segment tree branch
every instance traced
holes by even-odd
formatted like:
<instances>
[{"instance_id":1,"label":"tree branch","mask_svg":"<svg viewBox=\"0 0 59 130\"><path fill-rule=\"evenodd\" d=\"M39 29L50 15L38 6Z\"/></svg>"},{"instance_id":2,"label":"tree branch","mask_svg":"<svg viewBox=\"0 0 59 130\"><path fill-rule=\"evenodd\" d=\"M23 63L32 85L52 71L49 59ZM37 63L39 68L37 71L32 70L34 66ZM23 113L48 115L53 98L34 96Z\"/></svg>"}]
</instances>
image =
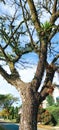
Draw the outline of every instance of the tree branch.
<instances>
[{"instance_id":1,"label":"tree branch","mask_svg":"<svg viewBox=\"0 0 59 130\"><path fill-rule=\"evenodd\" d=\"M0 74L5 78L7 82L12 84L13 86L15 81L15 80L19 78L19 75L17 71L16 70L15 68L12 74L8 74L1 66L0 64Z\"/></svg>"},{"instance_id":2,"label":"tree branch","mask_svg":"<svg viewBox=\"0 0 59 130\"><path fill-rule=\"evenodd\" d=\"M0 44L0 48L6 60L9 61L10 60L6 54L4 50Z\"/></svg>"},{"instance_id":3,"label":"tree branch","mask_svg":"<svg viewBox=\"0 0 59 130\"><path fill-rule=\"evenodd\" d=\"M54 85L52 85L53 78L56 70L56 66L54 66L51 62L50 66L48 63L47 66L46 73L46 77L42 88L40 92L40 93L43 98L43 99L47 96L45 95L51 94L52 94L52 93L54 89Z\"/></svg>"},{"instance_id":4,"label":"tree branch","mask_svg":"<svg viewBox=\"0 0 59 130\"><path fill-rule=\"evenodd\" d=\"M41 26L40 25L40 21L39 21L37 13L33 0L27 0L30 8L32 20L35 27L38 33L39 34L40 34Z\"/></svg>"},{"instance_id":5,"label":"tree branch","mask_svg":"<svg viewBox=\"0 0 59 130\"><path fill-rule=\"evenodd\" d=\"M58 32L59 32L59 27L55 25L53 26L54 28L53 32L52 30L49 36L48 40L50 43L50 41L54 35Z\"/></svg>"},{"instance_id":6,"label":"tree branch","mask_svg":"<svg viewBox=\"0 0 59 130\"><path fill-rule=\"evenodd\" d=\"M52 15L51 10L47 9L49 8L43 4L41 4L44 9L51 15Z\"/></svg>"},{"instance_id":7,"label":"tree branch","mask_svg":"<svg viewBox=\"0 0 59 130\"><path fill-rule=\"evenodd\" d=\"M41 41L41 49L40 58L38 63L36 72L34 78L31 83L31 87L33 88L33 91L37 91L41 83L44 72L46 65L47 51L47 43L44 43L44 41ZM33 86L33 84L34 84L34 85Z\"/></svg>"},{"instance_id":8,"label":"tree branch","mask_svg":"<svg viewBox=\"0 0 59 130\"><path fill-rule=\"evenodd\" d=\"M4 48L5 50L9 44L10 46L10 44L12 41L12 39L14 35L20 27L24 22L25 21L21 21L19 25L17 27L9 38L7 43ZM20 35L20 32L19 33Z\"/></svg>"},{"instance_id":9,"label":"tree branch","mask_svg":"<svg viewBox=\"0 0 59 130\"><path fill-rule=\"evenodd\" d=\"M54 14L56 12L57 8L57 1L59 0L54 0L53 10L52 13Z\"/></svg>"},{"instance_id":10,"label":"tree branch","mask_svg":"<svg viewBox=\"0 0 59 130\"><path fill-rule=\"evenodd\" d=\"M52 13L50 21L52 25L53 23L54 25L54 23L58 17L59 15L59 11L57 11L57 0L54 0L54 3L52 9Z\"/></svg>"},{"instance_id":11,"label":"tree branch","mask_svg":"<svg viewBox=\"0 0 59 130\"><path fill-rule=\"evenodd\" d=\"M20 1L21 5L23 14L23 16L27 29L30 39L30 45L32 48L32 49L36 48L34 49L38 50L38 46L37 45L34 41L30 31L28 25L27 26L27 21L25 17L24 8L23 8L21 0Z\"/></svg>"},{"instance_id":12,"label":"tree branch","mask_svg":"<svg viewBox=\"0 0 59 130\"><path fill-rule=\"evenodd\" d=\"M22 55L27 53L32 52L32 48L30 46L29 48L29 44L27 47L23 48L23 50L19 50L18 56L15 57L15 59L13 59L13 63L15 63L20 59Z\"/></svg>"},{"instance_id":13,"label":"tree branch","mask_svg":"<svg viewBox=\"0 0 59 130\"><path fill-rule=\"evenodd\" d=\"M55 56L52 62L53 65L58 59L59 57L59 53L57 56L56 54L56 58Z\"/></svg>"},{"instance_id":14,"label":"tree branch","mask_svg":"<svg viewBox=\"0 0 59 130\"><path fill-rule=\"evenodd\" d=\"M0 73L10 84L10 76L1 66L0 64Z\"/></svg>"},{"instance_id":15,"label":"tree branch","mask_svg":"<svg viewBox=\"0 0 59 130\"><path fill-rule=\"evenodd\" d=\"M51 15L50 22L53 26L55 22L59 16L59 11L56 12Z\"/></svg>"},{"instance_id":16,"label":"tree branch","mask_svg":"<svg viewBox=\"0 0 59 130\"><path fill-rule=\"evenodd\" d=\"M55 86L56 85L52 84L53 79L55 72L56 71L55 66L51 65L53 64L49 65L47 63L46 75L44 83L40 92L38 92L38 99L39 103L43 101L43 99L44 101L46 97L50 94L52 94Z\"/></svg>"}]
</instances>

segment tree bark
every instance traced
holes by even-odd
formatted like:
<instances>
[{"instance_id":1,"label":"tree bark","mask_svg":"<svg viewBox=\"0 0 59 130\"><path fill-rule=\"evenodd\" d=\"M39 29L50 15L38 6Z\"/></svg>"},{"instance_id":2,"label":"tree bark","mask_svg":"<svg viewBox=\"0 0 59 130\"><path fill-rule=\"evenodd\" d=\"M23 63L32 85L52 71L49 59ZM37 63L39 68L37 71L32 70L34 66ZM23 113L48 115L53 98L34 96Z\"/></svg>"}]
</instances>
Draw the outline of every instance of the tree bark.
<instances>
[{"instance_id":1,"label":"tree bark","mask_svg":"<svg viewBox=\"0 0 59 130\"><path fill-rule=\"evenodd\" d=\"M19 130L37 130L37 119L38 107L38 103L35 97L35 93L30 89L28 87L28 89L24 98L22 98L22 103L23 101L22 105L23 103L22 107L21 120L20 126Z\"/></svg>"}]
</instances>

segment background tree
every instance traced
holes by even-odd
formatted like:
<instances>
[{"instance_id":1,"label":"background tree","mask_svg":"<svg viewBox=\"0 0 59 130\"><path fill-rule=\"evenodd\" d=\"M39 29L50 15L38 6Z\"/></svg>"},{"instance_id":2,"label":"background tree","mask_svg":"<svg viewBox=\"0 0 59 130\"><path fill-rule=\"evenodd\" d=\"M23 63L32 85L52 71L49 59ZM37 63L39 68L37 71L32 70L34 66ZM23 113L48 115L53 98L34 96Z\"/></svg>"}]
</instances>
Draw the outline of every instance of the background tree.
<instances>
[{"instance_id":1,"label":"background tree","mask_svg":"<svg viewBox=\"0 0 59 130\"><path fill-rule=\"evenodd\" d=\"M15 103L13 102L17 102L19 99L18 98L13 96L14 95L8 94L6 95L0 95L0 105L2 108L6 108L11 106Z\"/></svg>"},{"instance_id":2,"label":"background tree","mask_svg":"<svg viewBox=\"0 0 59 130\"><path fill-rule=\"evenodd\" d=\"M6 0L8 1L5 0L5 5L3 5L3 7L7 7L8 5L8 10L5 11L0 13L0 59L2 62L2 64L0 64L0 73L7 81L9 83L15 86L22 98L22 110L21 121L20 130L37 130L37 117L38 107L41 103L46 97L48 95L53 92L54 88L54 86L52 83L55 72L59 70L59 42L53 42L52 39L53 38L55 34L59 32L59 26L57 20L58 22L59 12L59 1L57 0L49 0L51 1L45 0L46 1L42 0L38 1L34 0L10 0L12 1ZM25 62L21 59L23 54L28 54L29 52L33 52L37 53L38 57L38 62L36 72L33 79L30 83L26 83L22 81L18 72L16 68L16 63L22 63L18 65L20 69L21 65L23 67L26 62L25 60ZM38 90L40 87L44 73L45 71L46 73L46 74L44 82L40 91L38 93ZM8 65L10 69L10 73L7 73L7 70L4 69L2 65L3 63ZM43 20L45 17L46 15L48 19L44 20ZM11 7L11 9L8 13L8 11ZM13 9L13 11L11 14L11 10ZM49 61L50 59L50 63Z\"/></svg>"},{"instance_id":3,"label":"background tree","mask_svg":"<svg viewBox=\"0 0 59 130\"><path fill-rule=\"evenodd\" d=\"M8 94L6 95L0 95L0 104L1 110L0 114L6 118L11 119L9 118L13 119L14 117L14 108L13 104L18 101L19 101L19 99L15 97L13 97L13 95Z\"/></svg>"}]
</instances>

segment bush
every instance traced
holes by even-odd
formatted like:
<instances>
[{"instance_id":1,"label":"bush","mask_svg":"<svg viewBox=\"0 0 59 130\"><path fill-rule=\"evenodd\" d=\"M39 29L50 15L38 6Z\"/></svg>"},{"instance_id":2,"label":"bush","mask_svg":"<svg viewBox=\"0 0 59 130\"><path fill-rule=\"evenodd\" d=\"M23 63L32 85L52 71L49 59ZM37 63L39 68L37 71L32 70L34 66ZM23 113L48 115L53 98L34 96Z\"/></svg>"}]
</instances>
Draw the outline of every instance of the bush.
<instances>
[{"instance_id":1,"label":"bush","mask_svg":"<svg viewBox=\"0 0 59 130\"><path fill-rule=\"evenodd\" d=\"M53 99L52 95L48 95L46 99L48 103L48 106L51 106L55 104L54 97Z\"/></svg>"},{"instance_id":2,"label":"bush","mask_svg":"<svg viewBox=\"0 0 59 130\"><path fill-rule=\"evenodd\" d=\"M48 109L49 112L51 113L53 117L56 122L56 124L59 124L59 106L55 106L57 105L53 106L50 106Z\"/></svg>"},{"instance_id":3,"label":"bush","mask_svg":"<svg viewBox=\"0 0 59 130\"><path fill-rule=\"evenodd\" d=\"M38 115L38 122L40 122L46 125L56 125L56 122L53 116L49 111L42 108L39 108Z\"/></svg>"}]
</instances>

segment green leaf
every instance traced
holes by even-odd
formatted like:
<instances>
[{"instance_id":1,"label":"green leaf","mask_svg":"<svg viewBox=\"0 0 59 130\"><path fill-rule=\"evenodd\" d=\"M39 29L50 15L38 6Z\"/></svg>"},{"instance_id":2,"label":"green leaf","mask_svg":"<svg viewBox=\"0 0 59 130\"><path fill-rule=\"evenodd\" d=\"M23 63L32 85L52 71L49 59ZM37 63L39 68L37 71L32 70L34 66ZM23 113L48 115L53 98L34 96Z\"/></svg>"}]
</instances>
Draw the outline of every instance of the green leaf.
<instances>
[{"instance_id":1,"label":"green leaf","mask_svg":"<svg viewBox=\"0 0 59 130\"><path fill-rule=\"evenodd\" d=\"M42 29L47 30L51 28L52 26L50 22L46 21L45 23L41 25Z\"/></svg>"}]
</instances>

